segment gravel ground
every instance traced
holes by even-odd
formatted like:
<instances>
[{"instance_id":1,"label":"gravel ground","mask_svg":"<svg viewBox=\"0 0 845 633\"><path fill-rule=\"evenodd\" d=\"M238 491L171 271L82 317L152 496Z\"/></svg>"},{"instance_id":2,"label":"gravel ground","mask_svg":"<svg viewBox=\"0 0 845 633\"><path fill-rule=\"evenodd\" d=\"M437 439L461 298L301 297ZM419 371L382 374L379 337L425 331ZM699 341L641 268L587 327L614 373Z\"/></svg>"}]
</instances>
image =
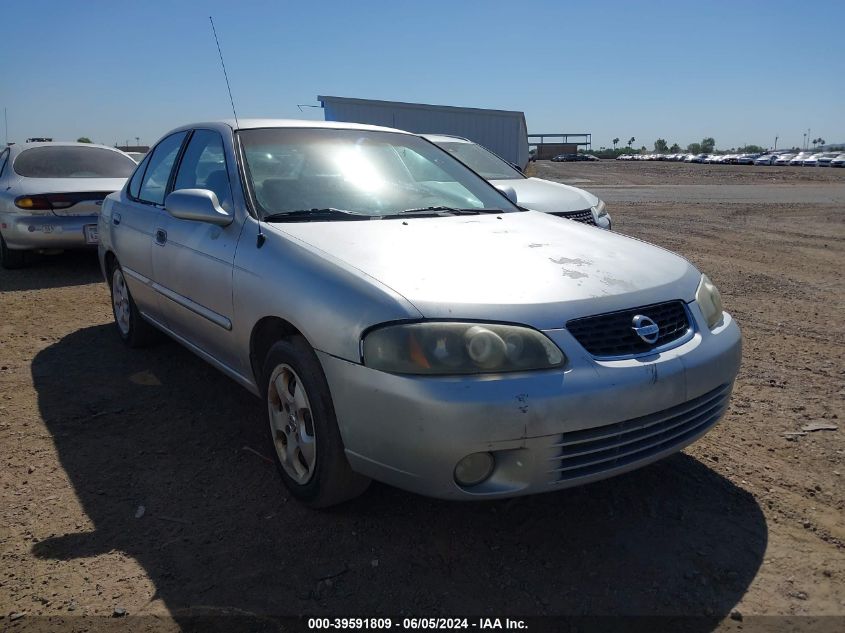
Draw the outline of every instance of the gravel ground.
<instances>
[{"instance_id":1,"label":"gravel ground","mask_svg":"<svg viewBox=\"0 0 845 633\"><path fill-rule=\"evenodd\" d=\"M613 203L614 229L680 252L713 277L744 333L744 362L727 417L704 438L684 452L638 472L582 488L503 502L463 504L435 501L376 484L359 501L324 512L309 511L287 497L270 463L259 401L172 341L143 351L126 351L113 330L107 290L91 254L58 255L24 271L0 271L0 630L59 629L85 621L78 616L150 615L133 628L177 627L196 614L477 615L703 615L685 630L735 630L738 618L759 615L845 615L845 445L842 422L845 393L845 230L842 198L821 204L725 202L645 202L633 197ZM592 187L663 184L837 186L845 182L845 171L640 163L552 164L531 165L540 176ZM810 424L836 430L803 431Z\"/></svg>"}]
</instances>

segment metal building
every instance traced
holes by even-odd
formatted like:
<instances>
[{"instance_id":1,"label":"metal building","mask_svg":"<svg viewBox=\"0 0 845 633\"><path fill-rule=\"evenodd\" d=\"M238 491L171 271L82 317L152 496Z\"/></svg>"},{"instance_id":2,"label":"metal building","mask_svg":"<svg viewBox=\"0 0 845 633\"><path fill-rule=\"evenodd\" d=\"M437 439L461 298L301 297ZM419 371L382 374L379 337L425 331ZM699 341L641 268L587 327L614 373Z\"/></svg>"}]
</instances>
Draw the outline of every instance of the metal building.
<instances>
[{"instance_id":1,"label":"metal building","mask_svg":"<svg viewBox=\"0 0 845 633\"><path fill-rule=\"evenodd\" d=\"M529 154L525 116L523 112L361 99L330 96L317 96L318 100L324 109L324 117L326 121L350 122L386 126L422 134L443 134L460 136L478 143L510 162L522 167L528 164Z\"/></svg>"}]
</instances>

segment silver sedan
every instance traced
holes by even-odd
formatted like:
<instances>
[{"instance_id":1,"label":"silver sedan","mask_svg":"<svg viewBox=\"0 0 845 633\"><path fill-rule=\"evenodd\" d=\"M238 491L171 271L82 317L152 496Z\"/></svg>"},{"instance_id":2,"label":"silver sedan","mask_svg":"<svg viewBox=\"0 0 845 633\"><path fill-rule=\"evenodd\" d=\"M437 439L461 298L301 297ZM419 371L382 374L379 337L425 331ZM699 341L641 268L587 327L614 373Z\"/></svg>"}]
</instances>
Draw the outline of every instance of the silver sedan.
<instances>
[{"instance_id":1,"label":"silver sedan","mask_svg":"<svg viewBox=\"0 0 845 633\"><path fill-rule=\"evenodd\" d=\"M532 211L524 211L454 157L417 135L371 126L309 121L252 120L189 125L170 132L145 157L123 190L107 197L99 221L101 266L110 286L117 333L130 346L143 346L163 331L264 400L268 443L284 482L295 497L317 508L360 495L372 478L425 495L455 499L486 499L552 491L627 472L673 453L705 434L724 414L740 362L741 335L712 282L683 258L644 242Z\"/></svg>"},{"instance_id":2,"label":"silver sedan","mask_svg":"<svg viewBox=\"0 0 845 633\"><path fill-rule=\"evenodd\" d=\"M118 150L100 145L80 143L36 142L9 146L0 153L0 262L4 268L17 268L27 263L29 253L97 246L97 217L105 196L120 189L135 167L134 160Z\"/></svg>"}]
</instances>

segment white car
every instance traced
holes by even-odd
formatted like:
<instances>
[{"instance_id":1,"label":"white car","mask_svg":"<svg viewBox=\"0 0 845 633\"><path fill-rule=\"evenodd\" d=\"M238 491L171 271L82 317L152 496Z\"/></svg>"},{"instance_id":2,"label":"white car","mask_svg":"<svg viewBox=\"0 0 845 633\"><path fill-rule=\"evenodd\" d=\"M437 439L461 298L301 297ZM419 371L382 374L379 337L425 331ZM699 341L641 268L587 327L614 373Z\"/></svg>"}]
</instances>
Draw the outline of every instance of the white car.
<instances>
[{"instance_id":1,"label":"white car","mask_svg":"<svg viewBox=\"0 0 845 633\"><path fill-rule=\"evenodd\" d=\"M778 166L789 165L791 160L795 158L796 154L789 153L779 155L775 160L773 164Z\"/></svg>"},{"instance_id":2,"label":"white car","mask_svg":"<svg viewBox=\"0 0 845 633\"><path fill-rule=\"evenodd\" d=\"M845 153L841 153L835 158L831 160L830 165L832 167L845 167Z\"/></svg>"},{"instance_id":3,"label":"white car","mask_svg":"<svg viewBox=\"0 0 845 633\"><path fill-rule=\"evenodd\" d=\"M767 153L769 154L764 154L755 159L754 162L755 165L771 165L775 164L775 161L779 158L779 154Z\"/></svg>"},{"instance_id":4,"label":"white car","mask_svg":"<svg viewBox=\"0 0 845 633\"><path fill-rule=\"evenodd\" d=\"M789 161L789 165L794 166L802 166L804 163L804 161L810 158L812 154L809 152L803 152L803 151L796 155Z\"/></svg>"},{"instance_id":5,"label":"white car","mask_svg":"<svg viewBox=\"0 0 845 633\"><path fill-rule=\"evenodd\" d=\"M815 167L819 166L819 159L824 155L820 153L815 153L810 156L803 161L802 166Z\"/></svg>"},{"instance_id":6,"label":"white car","mask_svg":"<svg viewBox=\"0 0 845 633\"><path fill-rule=\"evenodd\" d=\"M31 142L9 146L0 152L0 265L6 269L20 268L34 261L38 253L69 249L95 248L98 242L98 216L105 197L121 188L136 166L132 159L116 148L88 143L54 142Z\"/></svg>"},{"instance_id":7,"label":"white car","mask_svg":"<svg viewBox=\"0 0 845 633\"><path fill-rule=\"evenodd\" d=\"M830 166L833 159L840 155L840 152L827 152L822 154L818 155L817 166L822 166L826 167Z\"/></svg>"},{"instance_id":8,"label":"white car","mask_svg":"<svg viewBox=\"0 0 845 633\"><path fill-rule=\"evenodd\" d=\"M455 157L497 188L509 195L508 190L515 192L515 200L521 207L562 217L609 230L611 226L611 219L606 210L605 203L589 192L564 184L536 178L526 177L518 168L487 149L465 138L448 135L422 135L428 140Z\"/></svg>"}]
</instances>

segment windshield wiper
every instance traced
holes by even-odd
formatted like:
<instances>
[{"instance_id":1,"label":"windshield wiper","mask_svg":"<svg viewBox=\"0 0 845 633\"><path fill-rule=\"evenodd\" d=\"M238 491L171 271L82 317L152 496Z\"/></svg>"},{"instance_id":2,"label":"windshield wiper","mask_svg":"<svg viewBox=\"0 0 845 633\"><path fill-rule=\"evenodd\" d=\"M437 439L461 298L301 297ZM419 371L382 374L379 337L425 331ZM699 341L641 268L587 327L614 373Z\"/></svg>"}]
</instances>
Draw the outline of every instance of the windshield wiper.
<instances>
[{"instance_id":1,"label":"windshield wiper","mask_svg":"<svg viewBox=\"0 0 845 633\"><path fill-rule=\"evenodd\" d=\"M272 222L304 222L328 220L369 220L372 216L352 211L334 208L314 208L308 209L279 212L270 214L262 218L263 221Z\"/></svg>"},{"instance_id":2,"label":"windshield wiper","mask_svg":"<svg viewBox=\"0 0 845 633\"><path fill-rule=\"evenodd\" d=\"M405 216L414 215L422 217L440 217L450 215L469 215L490 214L503 213L501 209L458 208L446 206L431 206L426 207L406 209L393 214L381 216L386 219L405 217Z\"/></svg>"}]
</instances>

